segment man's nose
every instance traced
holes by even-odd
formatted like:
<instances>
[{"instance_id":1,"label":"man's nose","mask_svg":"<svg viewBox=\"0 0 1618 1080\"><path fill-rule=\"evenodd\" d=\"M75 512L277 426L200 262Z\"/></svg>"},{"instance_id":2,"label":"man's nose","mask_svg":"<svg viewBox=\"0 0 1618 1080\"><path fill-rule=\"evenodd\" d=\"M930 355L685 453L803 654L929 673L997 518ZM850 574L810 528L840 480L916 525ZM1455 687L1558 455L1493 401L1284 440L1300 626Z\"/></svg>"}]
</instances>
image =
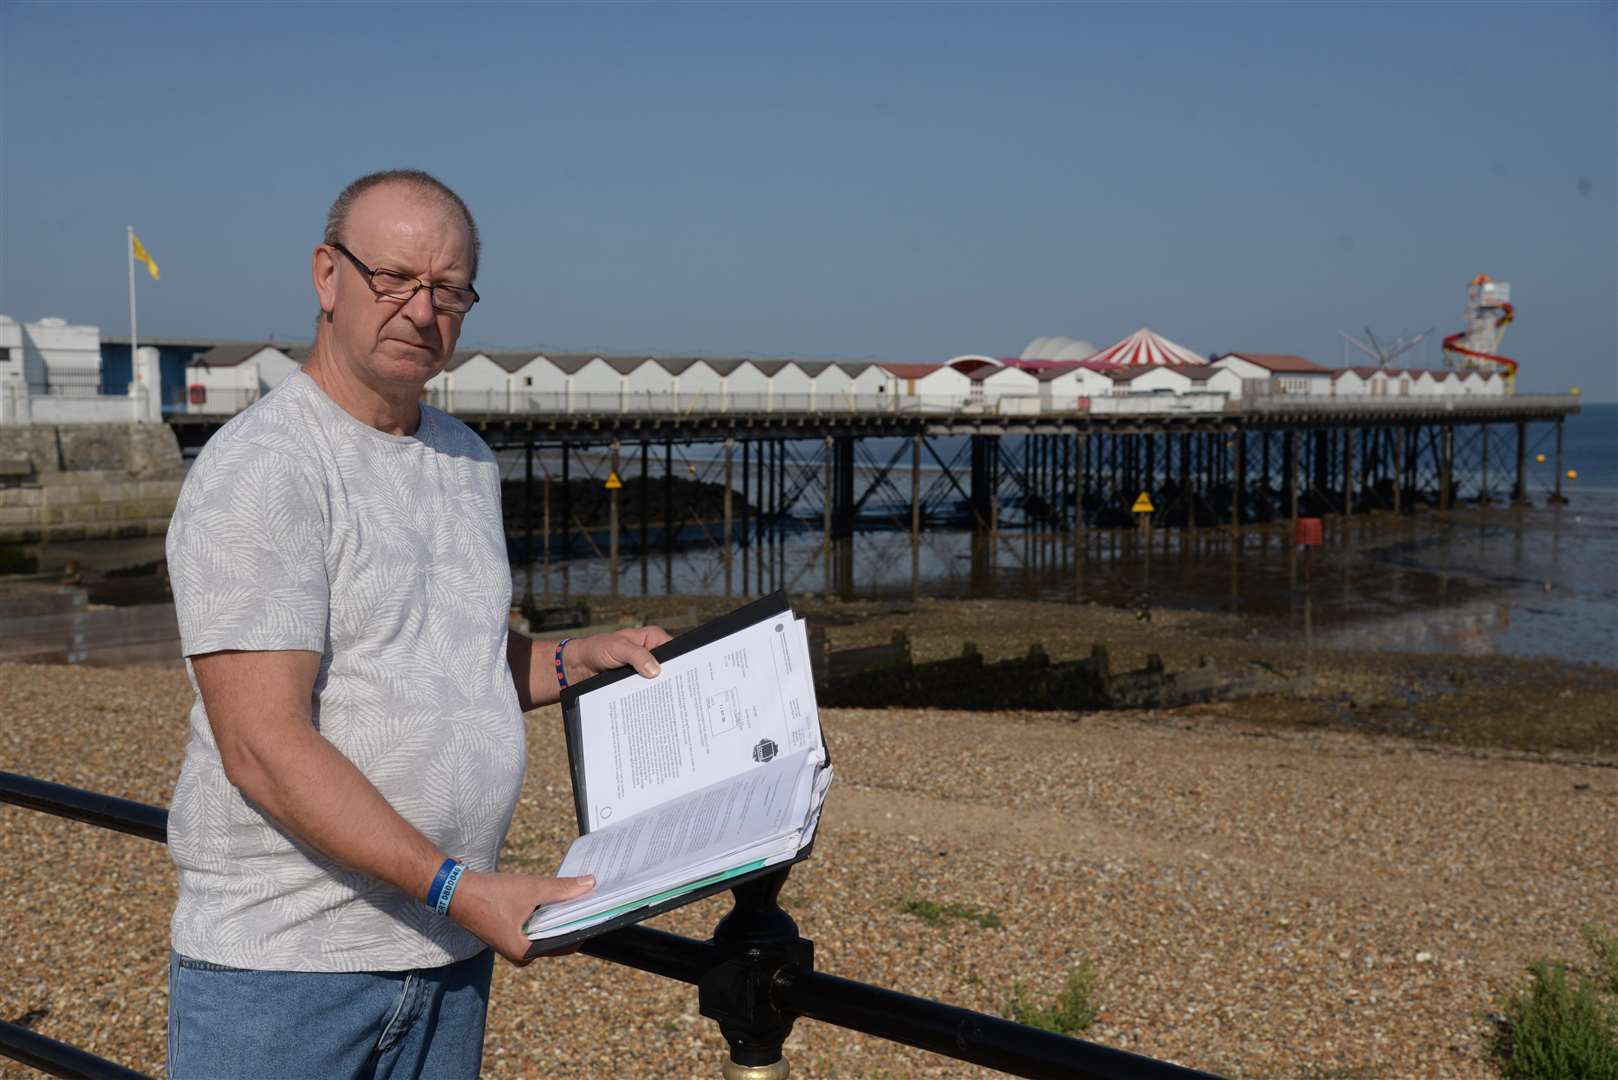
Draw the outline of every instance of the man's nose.
<instances>
[{"instance_id":1,"label":"man's nose","mask_svg":"<svg viewBox=\"0 0 1618 1080\"><path fill-rule=\"evenodd\" d=\"M430 289L423 287L415 292L405 304L403 308L403 313L415 326L424 327L433 324L437 313L431 303Z\"/></svg>"}]
</instances>

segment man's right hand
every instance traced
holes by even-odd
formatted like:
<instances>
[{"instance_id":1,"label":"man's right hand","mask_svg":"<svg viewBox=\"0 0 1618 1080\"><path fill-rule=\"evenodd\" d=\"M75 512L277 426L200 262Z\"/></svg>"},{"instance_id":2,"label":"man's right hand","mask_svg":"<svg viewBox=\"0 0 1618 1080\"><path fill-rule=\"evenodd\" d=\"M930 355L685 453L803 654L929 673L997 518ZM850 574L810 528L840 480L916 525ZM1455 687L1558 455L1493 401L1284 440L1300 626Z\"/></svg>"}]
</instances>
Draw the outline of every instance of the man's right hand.
<instances>
[{"instance_id":1,"label":"man's right hand","mask_svg":"<svg viewBox=\"0 0 1618 1080\"><path fill-rule=\"evenodd\" d=\"M537 906L571 900L589 893L595 886L593 877L567 878L548 878L517 874L481 874L467 870L454 891L448 914L458 924L491 946L502 956L517 965L526 964L530 942L521 927Z\"/></svg>"}]
</instances>

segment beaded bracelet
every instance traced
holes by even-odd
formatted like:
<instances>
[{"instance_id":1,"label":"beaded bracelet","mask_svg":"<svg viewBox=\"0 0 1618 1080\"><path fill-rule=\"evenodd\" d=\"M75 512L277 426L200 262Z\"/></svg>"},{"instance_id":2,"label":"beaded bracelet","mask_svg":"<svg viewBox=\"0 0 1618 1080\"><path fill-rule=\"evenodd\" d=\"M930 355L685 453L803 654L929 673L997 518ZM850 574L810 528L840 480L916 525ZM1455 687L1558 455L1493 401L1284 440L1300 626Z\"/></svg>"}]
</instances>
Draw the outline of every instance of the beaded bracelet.
<instances>
[{"instance_id":1,"label":"beaded bracelet","mask_svg":"<svg viewBox=\"0 0 1618 1080\"><path fill-rule=\"evenodd\" d=\"M559 688L566 688L569 684L565 672L563 661L563 648L572 638L562 638L556 645L554 657L555 672Z\"/></svg>"}]
</instances>

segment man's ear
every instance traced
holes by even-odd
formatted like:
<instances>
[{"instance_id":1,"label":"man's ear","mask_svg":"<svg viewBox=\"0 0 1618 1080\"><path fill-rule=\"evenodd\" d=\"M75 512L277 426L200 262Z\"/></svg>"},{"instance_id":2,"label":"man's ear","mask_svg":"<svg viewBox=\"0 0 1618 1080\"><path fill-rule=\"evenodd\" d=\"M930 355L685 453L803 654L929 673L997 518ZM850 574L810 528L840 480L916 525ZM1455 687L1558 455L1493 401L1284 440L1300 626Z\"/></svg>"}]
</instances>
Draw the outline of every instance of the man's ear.
<instances>
[{"instance_id":1,"label":"man's ear","mask_svg":"<svg viewBox=\"0 0 1618 1080\"><path fill-rule=\"evenodd\" d=\"M312 280L322 311L326 314L328 321L335 306L338 267L331 249L322 244L314 249L312 256Z\"/></svg>"}]
</instances>

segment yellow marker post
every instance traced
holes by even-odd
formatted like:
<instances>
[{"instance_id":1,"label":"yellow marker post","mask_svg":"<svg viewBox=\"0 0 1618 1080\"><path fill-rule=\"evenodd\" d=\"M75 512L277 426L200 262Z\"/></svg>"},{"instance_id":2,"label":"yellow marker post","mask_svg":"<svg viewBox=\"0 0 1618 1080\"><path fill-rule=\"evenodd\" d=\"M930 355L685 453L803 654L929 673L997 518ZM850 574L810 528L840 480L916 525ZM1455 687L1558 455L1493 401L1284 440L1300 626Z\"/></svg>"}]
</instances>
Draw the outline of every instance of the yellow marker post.
<instances>
[{"instance_id":1,"label":"yellow marker post","mask_svg":"<svg viewBox=\"0 0 1618 1080\"><path fill-rule=\"evenodd\" d=\"M611 471L604 485L605 489L609 491L614 491L622 489L623 485L616 471Z\"/></svg>"},{"instance_id":2,"label":"yellow marker post","mask_svg":"<svg viewBox=\"0 0 1618 1080\"><path fill-rule=\"evenodd\" d=\"M1151 535L1151 521L1155 508L1147 491L1143 489L1132 506L1132 512L1136 517L1143 549L1142 568L1142 583L1137 614L1137 619L1141 621L1151 621L1151 606L1149 589L1150 567L1152 546Z\"/></svg>"}]
</instances>

